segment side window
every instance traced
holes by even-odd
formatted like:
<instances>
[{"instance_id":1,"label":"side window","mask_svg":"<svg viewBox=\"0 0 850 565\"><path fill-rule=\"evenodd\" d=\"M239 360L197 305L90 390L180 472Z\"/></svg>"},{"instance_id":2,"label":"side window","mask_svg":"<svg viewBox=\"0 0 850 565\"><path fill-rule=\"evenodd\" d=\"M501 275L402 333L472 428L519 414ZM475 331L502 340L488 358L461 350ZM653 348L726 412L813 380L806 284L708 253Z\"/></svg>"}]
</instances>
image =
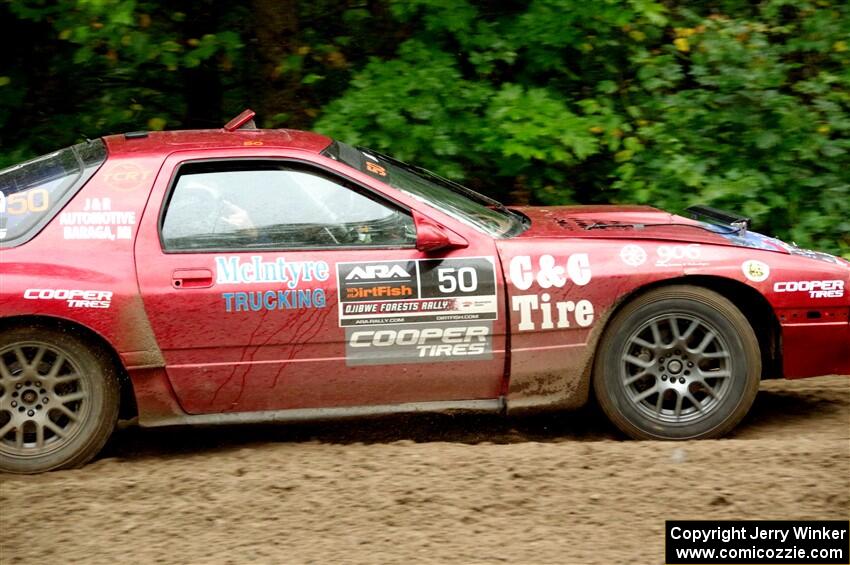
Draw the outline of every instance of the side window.
<instances>
[{"instance_id":1,"label":"side window","mask_svg":"<svg viewBox=\"0 0 850 565\"><path fill-rule=\"evenodd\" d=\"M162 238L165 250L271 249L341 247L401 247L415 245L415 228L411 216L403 210L320 173L277 163L235 162L231 164L209 163L183 166L173 189L162 225Z\"/></svg>"},{"instance_id":2,"label":"side window","mask_svg":"<svg viewBox=\"0 0 850 565\"><path fill-rule=\"evenodd\" d=\"M107 154L104 142L97 140L72 146L2 170L0 174L0 245L14 246L24 243L33 237L77 192L91 178L106 159Z\"/></svg>"}]
</instances>

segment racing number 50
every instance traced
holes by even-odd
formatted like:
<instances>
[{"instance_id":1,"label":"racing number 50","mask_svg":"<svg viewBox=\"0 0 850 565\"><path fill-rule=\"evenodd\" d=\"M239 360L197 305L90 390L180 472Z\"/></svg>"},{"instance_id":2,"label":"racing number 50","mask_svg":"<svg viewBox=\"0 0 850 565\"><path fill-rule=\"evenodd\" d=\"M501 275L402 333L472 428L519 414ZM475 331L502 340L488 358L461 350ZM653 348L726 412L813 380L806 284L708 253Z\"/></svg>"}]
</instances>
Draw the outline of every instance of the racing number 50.
<instances>
[{"instance_id":1,"label":"racing number 50","mask_svg":"<svg viewBox=\"0 0 850 565\"><path fill-rule=\"evenodd\" d=\"M439 283L438 287L441 292L448 294L453 293L458 290L465 293L475 292L478 287L478 278L476 270L471 267L462 267L458 268L450 267L442 267L437 269L437 274Z\"/></svg>"},{"instance_id":2,"label":"racing number 50","mask_svg":"<svg viewBox=\"0 0 850 565\"><path fill-rule=\"evenodd\" d=\"M32 212L40 212L44 211L48 208L49 198L49 192L45 189L41 188L39 189L34 189L24 192L9 195L4 199L3 204L0 208L4 208L9 215L19 215ZM0 212L4 211L0 209Z\"/></svg>"}]
</instances>

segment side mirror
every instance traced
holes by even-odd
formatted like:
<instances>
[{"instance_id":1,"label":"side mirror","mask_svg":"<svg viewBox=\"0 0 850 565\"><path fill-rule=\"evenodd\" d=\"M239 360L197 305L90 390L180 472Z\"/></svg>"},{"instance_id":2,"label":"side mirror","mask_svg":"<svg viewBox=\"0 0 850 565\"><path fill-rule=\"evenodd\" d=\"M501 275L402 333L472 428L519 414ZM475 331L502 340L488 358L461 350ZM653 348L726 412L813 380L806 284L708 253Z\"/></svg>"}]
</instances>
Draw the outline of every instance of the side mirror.
<instances>
[{"instance_id":1,"label":"side mirror","mask_svg":"<svg viewBox=\"0 0 850 565\"><path fill-rule=\"evenodd\" d=\"M428 253L446 249L457 248L463 248L468 246L468 242L464 239L433 220L414 211L413 215L416 231L416 249L420 251Z\"/></svg>"}]
</instances>

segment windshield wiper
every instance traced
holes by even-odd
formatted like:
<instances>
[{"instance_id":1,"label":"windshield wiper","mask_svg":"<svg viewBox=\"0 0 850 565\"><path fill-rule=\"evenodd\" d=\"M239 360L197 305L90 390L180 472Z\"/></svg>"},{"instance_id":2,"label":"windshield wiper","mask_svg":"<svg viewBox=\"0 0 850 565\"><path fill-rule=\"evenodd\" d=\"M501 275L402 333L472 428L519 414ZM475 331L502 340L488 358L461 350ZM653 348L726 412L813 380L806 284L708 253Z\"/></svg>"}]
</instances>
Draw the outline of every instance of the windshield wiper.
<instances>
[{"instance_id":1,"label":"windshield wiper","mask_svg":"<svg viewBox=\"0 0 850 565\"><path fill-rule=\"evenodd\" d=\"M598 229L625 228L642 229L649 227L678 226L695 228L721 235L738 234L746 228L740 227L734 227L714 225L714 227L729 229L717 230L701 225L681 223L652 223L648 224L638 223L602 223L596 222L584 228L587 230Z\"/></svg>"}]
</instances>

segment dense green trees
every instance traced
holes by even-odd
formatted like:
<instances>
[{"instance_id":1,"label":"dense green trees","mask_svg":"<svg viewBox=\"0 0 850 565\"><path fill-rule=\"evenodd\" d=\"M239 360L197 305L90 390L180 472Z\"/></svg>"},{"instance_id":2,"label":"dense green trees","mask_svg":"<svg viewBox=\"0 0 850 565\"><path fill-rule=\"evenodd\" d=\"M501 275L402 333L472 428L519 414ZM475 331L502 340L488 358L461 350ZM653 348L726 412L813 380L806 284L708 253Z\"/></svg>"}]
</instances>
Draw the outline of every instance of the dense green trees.
<instances>
[{"instance_id":1,"label":"dense green trees","mask_svg":"<svg viewBox=\"0 0 850 565\"><path fill-rule=\"evenodd\" d=\"M752 215L757 228L810 246L850 256L850 8L843 0L716 0L703 2L636 0L535 0L531 2L442 0L367 0L358 2L247 0L243 2L110 0L16 0L0 6L5 69L0 72L0 158L5 164L70 143L82 137L140 128L215 127L247 105L260 111L263 126L311 128L419 163L506 201L550 204L572 202L643 202L674 210L700 202Z\"/></svg>"}]
</instances>

